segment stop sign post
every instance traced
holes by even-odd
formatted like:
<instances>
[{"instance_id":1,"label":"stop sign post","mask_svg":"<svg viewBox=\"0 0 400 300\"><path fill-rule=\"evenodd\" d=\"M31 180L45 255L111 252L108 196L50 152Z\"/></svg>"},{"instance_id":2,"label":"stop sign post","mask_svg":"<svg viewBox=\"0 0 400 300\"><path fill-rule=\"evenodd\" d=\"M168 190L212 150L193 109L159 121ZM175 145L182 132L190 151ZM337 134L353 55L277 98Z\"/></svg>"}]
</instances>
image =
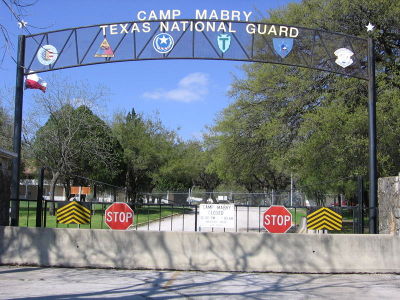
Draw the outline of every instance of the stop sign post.
<instances>
[{"instance_id":1,"label":"stop sign post","mask_svg":"<svg viewBox=\"0 0 400 300\"><path fill-rule=\"evenodd\" d=\"M266 230L271 233L285 233L291 228L292 224L292 216L290 212L283 206L271 206L264 212L263 217L263 225Z\"/></svg>"},{"instance_id":2,"label":"stop sign post","mask_svg":"<svg viewBox=\"0 0 400 300\"><path fill-rule=\"evenodd\" d=\"M133 210L126 203L116 202L107 208L105 212L105 222L110 229L122 230L126 230L128 228L133 224L134 214Z\"/></svg>"}]
</instances>

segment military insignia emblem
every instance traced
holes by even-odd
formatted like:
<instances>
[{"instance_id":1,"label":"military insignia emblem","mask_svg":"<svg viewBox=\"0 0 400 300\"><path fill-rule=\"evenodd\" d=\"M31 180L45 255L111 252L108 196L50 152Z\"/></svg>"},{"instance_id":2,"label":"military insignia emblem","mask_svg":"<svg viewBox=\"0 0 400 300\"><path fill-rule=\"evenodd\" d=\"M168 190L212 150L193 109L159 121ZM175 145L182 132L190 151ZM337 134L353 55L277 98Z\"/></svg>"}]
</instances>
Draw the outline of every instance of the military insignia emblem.
<instances>
[{"instance_id":1,"label":"military insignia emblem","mask_svg":"<svg viewBox=\"0 0 400 300\"><path fill-rule=\"evenodd\" d=\"M40 47L37 53L37 58L39 62L43 65L49 65L53 63L57 60L58 56L58 54L57 50L54 46L50 45L45 45Z\"/></svg>"},{"instance_id":2,"label":"military insignia emblem","mask_svg":"<svg viewBox=\"0 0 400 300\"><path fill-rule=\"evenodd\" d=\"M293 48L294 40L291 38L273 38L273 44L275 52L282 58L284 58L290 53Z\"/></svg>"},{"instance_id":3,"label":"military insignia emblem","mask_svg":"<svg viewBox=\"0 0 400 300\"><path fill-rule=\"evenodd\" d=\"M174 40L172 36L170 34L166 33L161 33L157 35L156 35L153 40L153 46L156 51L162 54L165 54L169 52L173 49L174 44Z\"/></svg>"},{"instance_id":4,"label":"military insignia emblem","mask_svg":"<svg viewBox=\"0 0 400 300\"><path fill-rule=\"evenodd\" d=\"M229 49L231 42L231 36L228 34L221 34L217 36L218 45L219 49L224 53Z\"/></svg>"},{"instance_id":5,"label":"military insignia emblem","mask_svg":"<svg viewBox=\"0 0 400 300\"><path fill-rule=\"evenodd\" d=\"M114 57L114 53L109 43L105 37L104 39L97 51L94 57Z\"/></svg>"},{"instance_id":6,"label":"military insignia emblem","mask_svg":"<svg viewBox=\"0 0 400 300\"><path fill-rule=\"evenodd\" d=\"M353 63L353 59L350 57L354 55L354 54L352 51L346 48L338 48L334 53L337 57L336 61L334 62L343 68L345 68L349 66Z\"/></svg>"}]
</instances>

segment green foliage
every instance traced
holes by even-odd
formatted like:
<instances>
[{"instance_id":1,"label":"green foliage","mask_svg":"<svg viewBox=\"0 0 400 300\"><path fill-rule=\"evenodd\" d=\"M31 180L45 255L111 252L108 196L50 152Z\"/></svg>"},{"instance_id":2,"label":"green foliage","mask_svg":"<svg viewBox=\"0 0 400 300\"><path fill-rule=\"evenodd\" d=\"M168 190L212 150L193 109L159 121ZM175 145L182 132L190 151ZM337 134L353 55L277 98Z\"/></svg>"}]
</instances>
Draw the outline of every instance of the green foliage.
<instances>
[{"instance_id":1,"label":"green foliage","mask_svg":"<svg viewBox=\"0 0 400 300\"><path fill-rule=\"evenodd\" d=\"M1 106L2 103L0 102L0 148L11 150L12 146L12 121L11 117L8 113L5 108Z\"/></svg>"},{"instance_id":2,"label":"green foliage","mask_svg":"<svg viewBox=\"0 0 400 300\"><path fill-rule=\"evenodd\" d=\"M201 143L192 141L184 142L178 140L175 132L165 129L160 120L146 118L132 111L125 116L121 114L115 116L113 127L114 134L123 148L124 158L126 169L126 184L129 198L137 200L141 192L164 191L187 191L194 185L202 187L208 191L213 191L220 181L218 177L215 173L208 169L209 159L210 161L209 152L204 149Z\"/></svg>"},{"instance_id":3,"label":"green foliage","mask_svg":"<svg viewBox=\"0 0 400 300\"><path fill-rule=\"evenodd\" d=\"M78 174L84 174L92 179L118 185L122 185L121 179L122 155L122 149L118 142L118 140L113 137L111 129L104 121L97 116L86 106L81 106L76 109L76 117L85 120L84 129L77 132L77 139L82 139L86 140L83 147L87 147L88 148L81 152L87 154L80 157Z\"/></svg>"},{"instance_id":4,"label":"green foliage","mask_svg":"<svg viewBox=\"0 0 400 300\"><path fill-rule=\"evenodd\" d=\"M180 142L173 146L172 154L168 161L160 169L156 179L156 189L160 191L186 191L194 185L196 179L204 168L204 167L201 163L201 157L203 153L200 144L196 142Z\"/></svg>"},{"instance_id":5,"label":"green foliage","mask_svg":"<svg viewBox=\"0 0 400 300\"><path fill-rule=\"evenodd\" d=\"M353 179L348 177L359 175L365 175L367 172L368 160L368 142L366 128L365 124L368 122L366 109L363 107L358 107L356 111L350 112L348 107L342 103L337 103L334 105L330 105L320 108L314 112L309 113L304 116L304 121L299 131L297 144L291 148L288 156L294 171L297 175L299 179L299 183L307 187L311 185L311 190L317 190L325 193L330 191L345 192L344 182L340 179ZM354 189L354 183L351 187Z\"/></svg>"},{"instance_id":6,"label":"green foliage","mask_svg":"<svg viewBox=\"0 0 400 300\"><path fill-rule=\"evenodd\" d=\"M51 168L54 172L58 172L67 181L74 175L86 176L96 180L111 182L118 176L119 170L118 166L120 161L117 141L113 139L110 128L98 116L94 115L90 109L85 106L81 106L75 109L70 105L64 105L61 109L54 111L46 123L38 131L34 140L33 147L33 151L38 166L46 166Z\"/></svg>"},{"instance_id":7,"label":"green foliage","mask_svg":"<svg viewBox=\"0 0 400 300\"><path fill-rule=\"evenodd\" d=\"M400 117L400 89L389 83L383 84L381 80L380 83L377 106L377 122L378 158L379 165L378 165L381 176L392 176L397 174L400 170ZM400 80L400 76L397 76L396 80Z\"/></svg>"},{"instance_id":8,"label":"green foliage","mask_svg":"<svg viewBox=\"0 0 400 300\"><path fill-rule=\"evenodd\" d=\"M271 171L265 167L269 163L268 151L268 146L262 138L260 132L258 125L252 117L261 118L262 114L255 113L246 115L247 109L238 109L232 105L225 110L221 119L213 129L213 134L208 137L208 143L213 144L215 148L212 154L212 163L210 168L216 172L224 181L245 186L248 191L255 191L269 187L274 189L274 186L268 186L268 181L276 178L271 176Z\"/></svg>"},{"instance_id":9,"label":"green foliage","mask_svg":"<svg viewBox=\"0 0 400 300\"><path fill-rule=\"evenodd\" d=\"M163 127L160 120L156 120L146 119L142 116L137 114L133 110L125 116L121 114L115 115L113 126L113 133L122 147L123 151L123 156L126 167L125 183L127 188L129 198L136 200L140 192L151 192L156 185L155 181L158 175L160 169L168 160L172 153L176 138L175 132L169 131Z\"/></svg>"},{"instance_id":10,"label":"green foliage","mask_svg":"<svg viewBox=\"0 0 400 300\"><path fill-rule=\"evenodd\" d=\"M327 192L352 194L355 186L352 176L367 175L368 157L368 139L367 82L312 70L255 63L243 66L245 74L244 79L236 79L232 86L231 94L235 101L221 114L207 141L215 147L211 165L223 180L243 185L249 190L285 188L291 172L305 191L317 196ZM378 168L380 176L397 174L399 163L399 139L400 63L400 2L388 0L365 0L361 1L339 0L305 0L299 3L293 3L282 9L270 11L270 19L266 22L298 25L367 37L366 25L370 22L376 26L373 36L376 42L378 102L377 107L378 149ZM265 47L262 42L257 47Z\"/></svg>"}]
</instances>

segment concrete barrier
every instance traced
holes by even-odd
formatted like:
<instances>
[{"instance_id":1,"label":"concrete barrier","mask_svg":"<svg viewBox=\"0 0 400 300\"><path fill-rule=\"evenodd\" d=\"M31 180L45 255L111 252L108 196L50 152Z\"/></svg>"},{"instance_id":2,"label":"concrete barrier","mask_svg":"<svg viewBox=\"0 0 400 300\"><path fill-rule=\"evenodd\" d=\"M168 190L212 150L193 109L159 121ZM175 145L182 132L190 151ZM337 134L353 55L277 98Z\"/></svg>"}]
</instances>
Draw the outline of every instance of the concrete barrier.
<instances>
[{"instance_id":1,"label":"concrete barrier","mask_svg":"<svg viewBox=\"0 0 400 300\"><path fill-rule=\"evenodd\" d=\"M323 273L350 273L357 272L373 273L378 272L387 273L400 272L400 237L389 235L346 235L342 234L330 235L247 233L219 233L122 231L9 227L0 227L0 264L75 267L121 268L126 269L163 269L217 271L274 272Z\"/></svg>"}]
</instances>

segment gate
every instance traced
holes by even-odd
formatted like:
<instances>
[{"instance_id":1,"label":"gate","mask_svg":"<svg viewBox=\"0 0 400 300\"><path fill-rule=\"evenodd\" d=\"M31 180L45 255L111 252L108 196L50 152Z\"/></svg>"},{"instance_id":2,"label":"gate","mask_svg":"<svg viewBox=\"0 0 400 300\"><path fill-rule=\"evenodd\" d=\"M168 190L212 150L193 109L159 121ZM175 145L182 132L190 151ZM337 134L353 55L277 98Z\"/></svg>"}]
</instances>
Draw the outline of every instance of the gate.
<instances>
[{"instance_id":1,"label":"gate","mask_svg":"<svg viewBox=\"0 0 400 300\"><path fill-rule=\"evenodd\" d=\"M204 199L196 202L190 201L193 197L193 193L175 193L169 192L161 193L143 193L140 202L127 202L134 211L135 217L131 229L136 230L159 231L175 231L250 232L265 232L262 222L264 212L272 205L281 205L286 207L292 215L293 225L289 232L293 233L297 232L302 233L307 231L306 225L307 215L321 208L318 203L299 191L294 192L295 197L288 191L274 192L269 193L214 193L215 203L224 205L229 204L234 205L234 227L226 228L200 227L199 222L200 204L209 202L211 196L207 193L202 194L198 193L196 199ZM58 196L57 200L50 200L45 191L50 189L44 183L45 168L41 168L36 185L31 185L31 193L34 197L20 198L18 201L20 205L19 220L20 226L33 227L99 229L108 229L104 219L106 209L115 202L126 202L126 196L125 189L82 177L76 176L90 191L85 196L74 194L62 199ZM364 225L368 220L369 212L365 205L365 195L363 178L359 177L353 182L357 185L356 194L352 200L343 201L339 195L326 195L325 207L332 209L343 217L342 230L338 231L331 231L331 233L353 233L360 234L368 232ZM82 225L74 224L61 224L57 214L57 210L74 200L83 205L90 211L89 221Z\"/></svg>"},{"instance_id":2,"label":"gate","mask_svg":"<svg viewBox=\"0 0 400 300\"><path fill-rule=\"evenodd\" d=\"M368 81L369 105L369 195L370 200L369 225L371 233L377 233L377 173L376 150L376 108L374 43L371 37L367 39L315 29L278 24L273 24L258 22L203 19L208 16L198 15L197 19L179 20L150 20L97 25L65 29L26 36L19 36L15 101L14 134L13 149L18 155L13 164L12 191L12 199L19 199L19 191L23 88L24 76L68 68L106 63L145 60L186 59L228 60L278 64L315 69L357 78ZM19 202L13 200L11 214L11 225L18 226Z\"/></svg>"}]
</instances>

